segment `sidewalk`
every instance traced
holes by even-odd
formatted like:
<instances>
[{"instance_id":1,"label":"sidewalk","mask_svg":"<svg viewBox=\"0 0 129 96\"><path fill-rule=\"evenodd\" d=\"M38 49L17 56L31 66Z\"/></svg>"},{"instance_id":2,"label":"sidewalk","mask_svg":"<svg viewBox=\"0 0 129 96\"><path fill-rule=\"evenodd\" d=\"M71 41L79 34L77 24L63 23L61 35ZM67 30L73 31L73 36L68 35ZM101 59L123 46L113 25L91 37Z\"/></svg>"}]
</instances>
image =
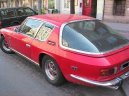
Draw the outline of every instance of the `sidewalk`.
<instances>
[{"instance_id":1,"label":"sidewalk","mask_svg":"<svg viewBox=\"0 0 129 96\"><path fill-rule=\"evenodd\" d=\"M129 34L129 24L116 23L103 22L106 24L116 30L123 32L128 32Z\"/></svg>"}]
</instances>

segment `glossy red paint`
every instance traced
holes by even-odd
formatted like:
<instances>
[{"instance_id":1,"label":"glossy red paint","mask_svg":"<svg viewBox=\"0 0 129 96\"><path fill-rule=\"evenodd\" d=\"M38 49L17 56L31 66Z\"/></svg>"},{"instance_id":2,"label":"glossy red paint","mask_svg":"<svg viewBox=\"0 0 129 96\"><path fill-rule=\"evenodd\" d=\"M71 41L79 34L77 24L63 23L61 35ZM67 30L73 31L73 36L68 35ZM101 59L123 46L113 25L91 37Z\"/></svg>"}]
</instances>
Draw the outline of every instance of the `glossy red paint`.
<instances>
[{"instance_id":1,"label":"glossy red paint","mask_svg":"<svg viewBox=\"0 0 129 96\"><path fill-rule=\"evenodd\" d=\"M41 62L39 60L40 53L41 54L45 54L50 56L55 59L59 66L64 76L68 81L77 83L82 84L87 84L70 76L72 74L91 80L102 82L108 81L118 77L128 71L129 71L129 67L124 70L121 71L120 68L121 64L125 63L125 62L129 61L129 46L126 46L120 49L116 50L115 51L100 55L94 55L82 54L66 50L61 48L59 44L59 40L60 28L62 24L73 21L78 20L82 20L86 19L87 20L91 20L95 18L93 18L84 16L74 15L40 15L36 16L33 16L28 18L32 18L49 22L55 25L56 26L49 38L46 41L42 42L38 40L24 35L24 36L19 33L15 32L14 29L16 27L10 27L2 29L0 34L4 36L9 44L10 48L14 49L20 53L24 55L37 63ZM110 76L106 76L104 77L100 75L101 68L102 69L109 69L112 68L117 68L117 72L114 74ZM47 43L49 40L55 42L55 44L54 46L50 45ZM26 47L26 43L32 46L30 48ZM76 66L77 68L77 70L73 70L72 66Z\"/></svg>"}]
</instances>

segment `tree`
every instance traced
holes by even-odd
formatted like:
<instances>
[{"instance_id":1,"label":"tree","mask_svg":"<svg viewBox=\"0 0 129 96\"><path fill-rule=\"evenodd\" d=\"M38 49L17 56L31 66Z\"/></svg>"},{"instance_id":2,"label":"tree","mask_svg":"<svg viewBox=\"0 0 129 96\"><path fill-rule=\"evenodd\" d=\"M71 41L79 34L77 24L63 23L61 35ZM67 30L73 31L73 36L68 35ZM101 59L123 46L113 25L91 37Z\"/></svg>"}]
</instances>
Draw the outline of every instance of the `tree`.
<instances>
[{"instance_id":1,"label":"tree","mask_svg":"<svg viewBox=\"0 0 129 96\"><path fill-rule=\"evenodd\" d=\"M70 0L70 12L71 14L75 14L75 6L74 3L75 5L75 0Z\"/></svg>"}]
</instances>

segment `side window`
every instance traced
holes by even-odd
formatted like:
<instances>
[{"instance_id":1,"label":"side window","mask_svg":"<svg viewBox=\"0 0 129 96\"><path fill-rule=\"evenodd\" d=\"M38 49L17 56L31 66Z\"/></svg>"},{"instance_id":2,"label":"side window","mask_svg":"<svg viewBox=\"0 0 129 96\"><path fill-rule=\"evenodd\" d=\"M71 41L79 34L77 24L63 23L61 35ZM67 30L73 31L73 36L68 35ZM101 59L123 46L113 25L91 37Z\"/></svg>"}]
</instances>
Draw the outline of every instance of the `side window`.
<instances>
[{"instance_id":1,"label":"side window","mask_svg":"<svg viewBox=\"0 0 129 96\"><path fill-rule=\"evenodd\" d=\"M25 10L25 14L29 16L30 15L34 15L34 11L28 8L23 9Z\"/></svg>"},{"instance_id":2,"label":"side window","mask_svg":"<svg viewBox=\"0 0 129 96\"><path fill-rule=\"evenodd\" d=\"M1 11L1 15L3 19L6 18L14 17L15 15L15 13L13 9L9 9L7 10L3 10Z\"/></svg>"},{"instance_id":3,"label":"side window","mask_svg":"<svg viewBox=\"0 0 129 96\"><path fill-rule=\"evenodd\" d=\"M24 10L21 8L16 10L17 14L17 16L24 16L25 14Z\"/></svg>"},{"instance_id":4,"label":"side window","mask_svg":"<svg viewBox=\"0 0 129 96\"><path fill-rule=\"evenodd\" d=\"M42 23L43 22L38 20L32 19L30 19L30 18L25 21L27 22L24 22L20 28L20 32L27 35L31 37L35 37L36 34L38 30Z\"/></svg>"},{"instance_id":5,"label":"side window","mask_svg":"<svg viewBox=\"0 0 129 96\"><path fill-rule=\"evenodd\" d=\"M48 23L46 23L42 25L37 34L36 39L40 40L41 41L45 41L50 35L54 28L54 26Z\"/></svg>"}]
</instances>

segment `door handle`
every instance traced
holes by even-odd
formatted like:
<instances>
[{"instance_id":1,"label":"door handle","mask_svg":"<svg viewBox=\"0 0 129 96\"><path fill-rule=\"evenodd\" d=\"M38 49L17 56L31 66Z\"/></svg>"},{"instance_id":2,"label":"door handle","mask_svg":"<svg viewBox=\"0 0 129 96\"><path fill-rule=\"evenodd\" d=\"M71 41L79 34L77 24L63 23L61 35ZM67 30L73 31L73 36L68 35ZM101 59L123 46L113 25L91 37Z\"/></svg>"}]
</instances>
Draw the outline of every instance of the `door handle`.
<instances>
[{"instance_id":1,"label":"door handle","mask_svg":"<svg viewBox=\"0 0 129 96\"><path fill-rule=\"evenodd\" d=\"M32 46L30 44L26 44L26 47L30 48Z\"/></svg>"}]
</instances>

